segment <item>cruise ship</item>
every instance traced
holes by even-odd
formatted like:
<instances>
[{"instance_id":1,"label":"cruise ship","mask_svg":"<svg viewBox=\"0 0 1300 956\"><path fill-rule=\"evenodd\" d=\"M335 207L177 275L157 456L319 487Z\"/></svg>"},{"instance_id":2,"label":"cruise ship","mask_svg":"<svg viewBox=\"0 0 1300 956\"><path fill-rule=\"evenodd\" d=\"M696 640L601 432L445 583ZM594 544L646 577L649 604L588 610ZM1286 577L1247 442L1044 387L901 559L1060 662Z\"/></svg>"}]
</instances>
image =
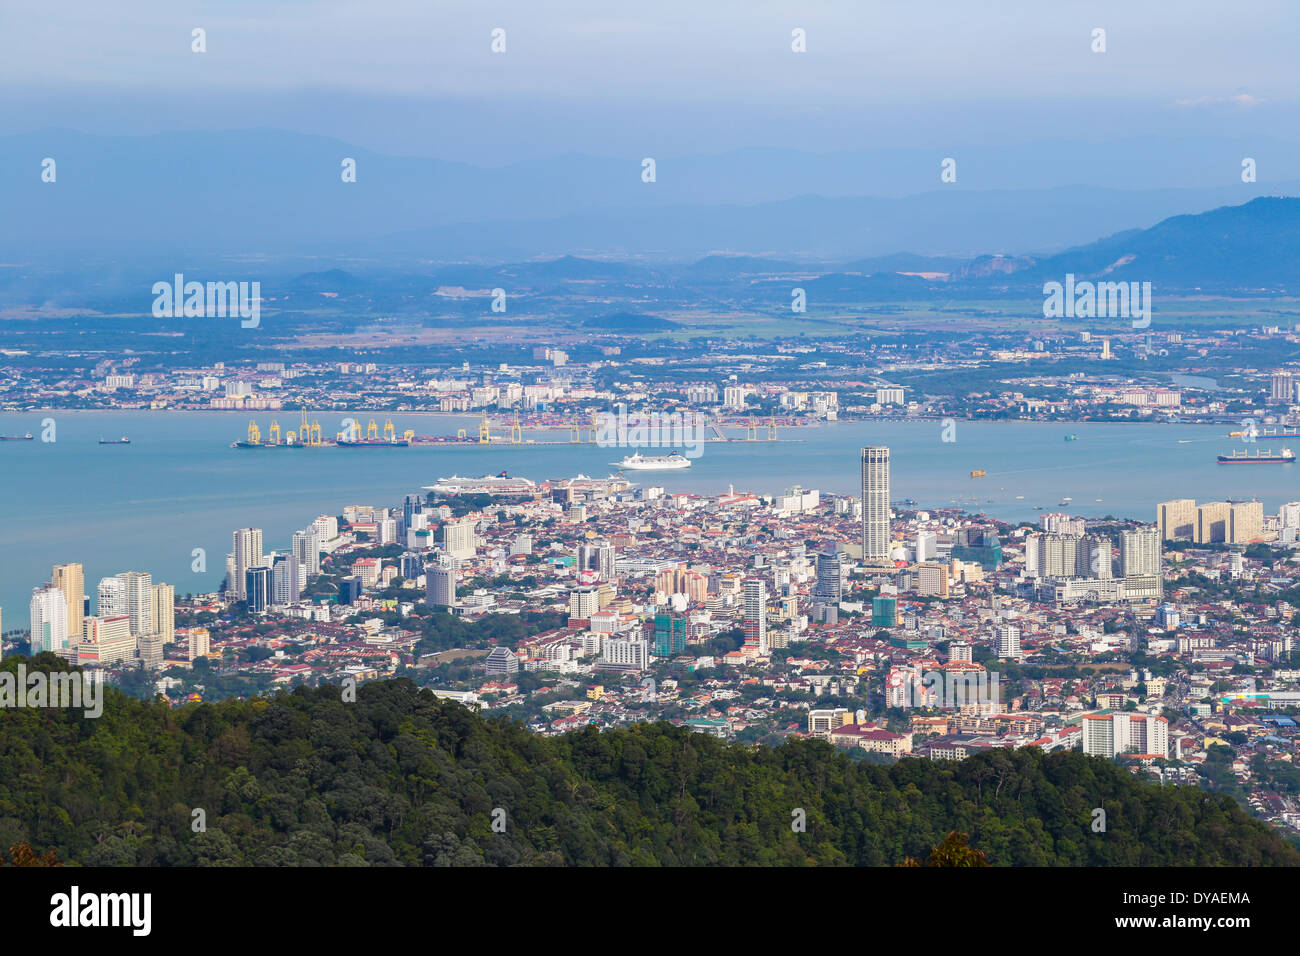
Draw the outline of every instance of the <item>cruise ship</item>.
<instances>
[{"instance_id":1,"label":"cruise ship","mask_svg":"<svg viewBox=\"0 0 1300 956\"><path fill-rule=\"evenodd\" d=\"M503 471L497 475L486 475L479 478L454 476L438 479L434 485L424 486L424 490L447 494L485 494L508 495L530 495L538 490L536 484L529 479L520 477L511 477Z\"/></svg>"},{"instance_id":2,"label":"cruise ship","mask_svg":"<svg viewBox=\"0 0 1300 956\"><path fill-rule=\"evenodd\" d=\"M693 462L675 451L666 456L643 456L638 453L624 458L621 462L611 463L628 470L675 470L690 467Z\"/></svg>"}]
</instances>

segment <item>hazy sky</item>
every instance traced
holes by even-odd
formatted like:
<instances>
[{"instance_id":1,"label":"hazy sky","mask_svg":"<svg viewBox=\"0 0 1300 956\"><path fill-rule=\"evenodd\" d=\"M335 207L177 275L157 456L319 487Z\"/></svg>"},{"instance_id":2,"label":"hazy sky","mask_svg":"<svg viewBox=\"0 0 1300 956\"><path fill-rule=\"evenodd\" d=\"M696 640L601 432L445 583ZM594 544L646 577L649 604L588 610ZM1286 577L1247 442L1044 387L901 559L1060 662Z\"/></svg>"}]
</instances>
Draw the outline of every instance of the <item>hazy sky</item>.
<instances>
[{"instance_id":1,"label":"hazy sky","mask_svg":"<svg viewBox=\"0 0 1300 956\"><path fill-rule=\"evenodd\" d=\"M1299 118L1300 58L1294 54L1300 6L1291 1L1072 2L1068 0L803 0L787 3L702 0L374 0L128 0L0 0L0 134L58 126L108 134L271 126L338 137L377 149L491 163L576 152L610 155L653 149L667 155L766 145L824 150L1020 141L1060 137L1095 140L1217 132L1291 137ZM191 53L191 29L207 30L207 53ZM791 30L807 30L807 53L791 52ZM506 30L506 53L491 53L491 31ZM1092 30L1105 28L1107 52L1092 53Z\"/></svg>"}]
</instances>

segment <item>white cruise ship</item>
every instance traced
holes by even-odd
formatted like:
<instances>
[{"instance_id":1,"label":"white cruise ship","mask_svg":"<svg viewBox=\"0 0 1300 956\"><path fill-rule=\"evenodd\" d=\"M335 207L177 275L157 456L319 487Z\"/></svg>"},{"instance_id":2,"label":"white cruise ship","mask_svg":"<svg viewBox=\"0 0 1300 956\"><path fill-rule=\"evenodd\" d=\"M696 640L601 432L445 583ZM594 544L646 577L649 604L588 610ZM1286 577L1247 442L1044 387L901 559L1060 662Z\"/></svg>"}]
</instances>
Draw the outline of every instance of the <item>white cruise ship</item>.
<instances>
[{"instance_id":1,"label":"white cruise ship","mask_svg":"<svg viewBox=\"0 0 1300 956\"><path fill-rule=\"evenodd\" d=\"M690 467L692 463L691 460L674 451L666 456L642 456L639 452L627 457L620 462L616 463L619 467L629 470L675 470Z\"/></svg>"},{"instance_id":2,"label":"white cruise ship","mask_svg":"<svg viewBox=\"0 0 1300 956\"><path fill-rule=\"evenodd\" d=\"M472 494L477 493L527 495L537 490L534 482L526 478L509 476L504 471L497 475L474 478L454 475L448 478L440 478L435 485L424 486L424 490L450 494Z\"/></svg>"}]
</instances>

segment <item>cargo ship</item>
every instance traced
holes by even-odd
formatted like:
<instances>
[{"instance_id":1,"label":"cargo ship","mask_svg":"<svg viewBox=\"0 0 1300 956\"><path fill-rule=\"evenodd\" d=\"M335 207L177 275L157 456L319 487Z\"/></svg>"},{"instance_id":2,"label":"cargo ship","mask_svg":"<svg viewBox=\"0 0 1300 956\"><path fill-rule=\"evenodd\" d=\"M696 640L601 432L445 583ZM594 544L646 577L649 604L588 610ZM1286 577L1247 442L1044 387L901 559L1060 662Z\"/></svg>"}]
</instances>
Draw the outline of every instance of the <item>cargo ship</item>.
<instances>
[{"instance_id":1,"label":"cargo ship","mask_svg":"<svg viewBox=\"0 0 1300 956\"><path fill-rule=\"evenodd\" d=\"M103 445L126 445L131 443L129 437L123 436L116 439L107 439L101 438L98 440L98 444Z\"/></svg>"},{"instance_id":2,"label":"cargo ship","mask_svg":"<svg viewBox=\"0 0 1300 956\"><path fill-rule=\"evenodd\" d=\"M1228 463L1295 463L1296 457L1290 448L1284 447L1279 453L1275 453L1271 450L1234 452L1229 455L1218 455L1217 460L1220 464Z\"/></svg>"},{"instance_id":3,"label":"cargo ship","mask_svg":"<svg viewBox=\"0 0 1300 956\"><path fill-rule=\"evenodd\" d=\"M372 447L409 447L410 441L404 438L382 439L383 438L349 439L338 438L335 443L339 447L350 448L361 447L365 448Z\"/></svg>"},{"instance_id":4,"label":"cargo ship","mask_svg":"<svg viewBox=\"0 0 1300 956\"><path fill-rule=\"evenodd\" d=\"M34 436L31 433L27 433L22 436L0 436L0 441L29 441L34 440Z\"/></svg>"}]
</instances>

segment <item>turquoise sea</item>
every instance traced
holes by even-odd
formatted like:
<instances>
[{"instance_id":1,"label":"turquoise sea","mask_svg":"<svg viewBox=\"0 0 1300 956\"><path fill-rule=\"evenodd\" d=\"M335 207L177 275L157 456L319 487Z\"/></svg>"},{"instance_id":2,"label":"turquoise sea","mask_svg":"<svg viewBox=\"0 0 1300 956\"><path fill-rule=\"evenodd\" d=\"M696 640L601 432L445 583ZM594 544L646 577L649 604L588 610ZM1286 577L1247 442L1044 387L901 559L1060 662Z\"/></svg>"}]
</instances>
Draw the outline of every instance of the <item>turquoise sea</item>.
<instances>
[{"instance_id":1,"label":"turquoise sea","mask_svg":"<svg viewBox=\"0 0 1300 956\"><path fill-rule=\"evenodd\" d=\"M234 450L228 445L246 434L249 412L57 412L0 414L0 435L36 434L33 442L0 442L0 488L7 511L0 557L0 599L4 629L26 626L31 588L48 580L54 563L82 562L90 590L102 576L126 570L147 571L175 586L178 595L212 590L221 582L234 528L263 527L266 548L284 550L292 533L321 513L338 514L349 504L391 505L441 476L507 472L536 480L611 473L627 451L590 445L418 447L396 449ZM1259 497L1268 512L1300 496L1300 469L1295 465L1222 466L1214 458L1228 449L1249 447L1227 436L1228 426L957 422L953 442L944 442L939 421L899 423L842 423L782 430L779 436L803 441L709 443L688 471L633 474L633 480L688 492L717 493L728 488L775 494L797 483L827 493L857 493L859 447L882 443L892 448L892 499L912 498L930 508L960 504L1005 520L1034 519L1036 506L1088 516L1119 515L1153 521L1155 503L1173 497L1212 499ZM462 426L477 434L477 419L401 413L391 416L399 432L411 427L417 434L452 434ZM318 416L327 436L339 431L346 412ZM194 548L206 550L206 573L190 570ZM43 419L55 420L56 441L41 442ZM96 439L130 436L130 446L100 446ZM566 441L567 433L531 432L528 437ZM297 426L297 413L274 415L286 429ZM265 432L273 415L253 414ZM1261 439L1258 446L1280 448L1284 442ZM386 416L351 413L362 422ZM987 471L985 478L969 478L975 468Z\"/></svg>"}]
</instances>

